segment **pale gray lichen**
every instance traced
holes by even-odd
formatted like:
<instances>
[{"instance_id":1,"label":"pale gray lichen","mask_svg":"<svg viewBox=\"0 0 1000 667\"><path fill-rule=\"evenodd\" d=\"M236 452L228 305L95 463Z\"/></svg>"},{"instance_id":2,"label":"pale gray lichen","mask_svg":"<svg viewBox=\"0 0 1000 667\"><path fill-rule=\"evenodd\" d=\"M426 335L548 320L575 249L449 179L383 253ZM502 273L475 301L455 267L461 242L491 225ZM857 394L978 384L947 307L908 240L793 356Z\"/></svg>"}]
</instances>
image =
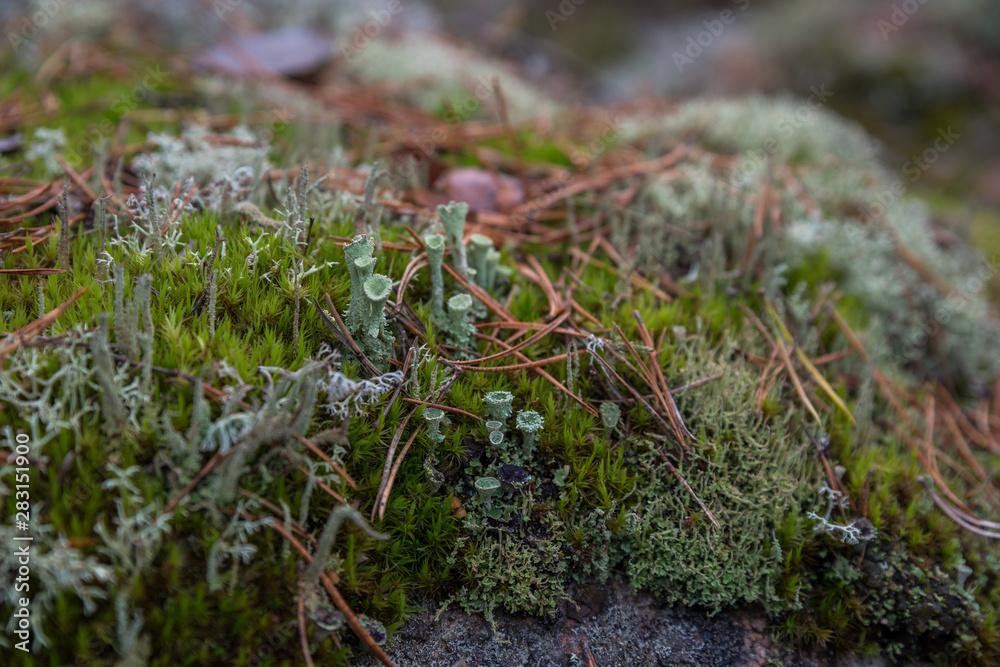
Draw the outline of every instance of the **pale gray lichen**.
<instances>
[{"instance_id":1,"label":"pale gray lichen","mask_svg":"<svg viewBox=\"0 0 1000 667\"><path fill-rule=\"evenodd\" d=\"M58 162L57 157L65 152L67 144L67 139L64 128L60 127L52 129L39 126L34 132L32 138L28 144L24 154L25 160L32 164L39 163L46 176L51 177L62 173L62 167Z\"/></svg>"},{"instance_id":2,"label":"pale gray lichen","mask_svg":"<svg viewBox=\"0 0 1000 667\"><path fill-rule=\"evenodd\" d=\"M428 407L424 411L423 415L428 425L428 437L433 443L438 444L444 441L445 435L441 430L442 427L451 423L445 412L437 408Z\"/></svg>"},{"instance_id":3,"label":"pale gray lichen","mask_svg":"<svg viewBox=\"0 0 1000 667\"><path fill-rule=\"evenodd\" d=\"M447 206L441 204L437 208L437 213L446 232L448 245L452 254L452 263L456 270L466 277L469 272L463 236L465 223L469 208L468 203L451 201Z\"/></svg>"},{"instance_id":4,"label":"pale gray lichen","mask_svg":"<svg viewBox=\"0 0 1000 667\"><path fill-rule=\"evenodd\" d=\"M487 393L484 397L483 401L487 416L490 420L505 423L512 413L513 394L508 391L493 391Z\"/></svg>"},{"instance_id":5,"label":"pale gray lichen","mask_svg":"<svg viewBox=\"0 0 1000 667\"><path fill-rule=\"evenodd\" d=\"M544 422L544 417L537 412L530 410L523 410L518 413L516 420L517 429L522 433L522 456L525 461L532 460L534 451L536 436L537 432L542 429Z\"/></svg>"},{"instance_id":6,"label":"pale gray lichen","mask_svg":"<svg viewBox=\"0 0 1000 667\"><path fill-rule=\"evenodd\" d=\"M448 318L446 331L448 342L457 347L467 349L471 344L472 335L475 331L472 308L473 300L469 294L460 294L452 297L448 300Z\"/></svg>"},{"instance_id":7,"label":"pale gray lichen","mask_svg":"<svg viewBox=\"0 0 1000 667\"><path fill-rule=\"evenodd\" d=\"M493 241L488 237L478 234L473 234L469 237L468 248L468 255L470 267L475 270L474 279L477 285L487 290L492 289L497 274L496 270L499 254L493 249Z\"/></svg>"},{"instance_id":8,"label":"pale gray lichen","mask_svg":"<svg viewBox=\"0 0 1000 667\"><path fill-rule=\"evenodd\" d=\"M362 329L362 335L355 340L362 348L375 366L381 368L392 355L395 338L387 325L387 320L385 314L385 305L392 292L392 280L381 274L373 274L365 280L363 288L366 305L365 318Z\"/></svg>"},{"instance_id":9,"label":"pale gray lichen","mask_svg":"<svg viewBox=\"0 0 1000 667\"><path fill-rule=\"evenodd\" d=\"M485 500L491 499L501 488L501 483L499 479L489 476L477 478L475 481L474 486L479 496Z\"/></svg>"},{"instance_id":10,"label":"pale gray lichen","mask_svg":"<svg viewBox=\"0 0 1000 667\"><path fill-rule=\"evenodd\" d=\"M431 306L433 319L440 324L445 319L444 306L444 286L442 268L445 250L445 238L439 234L429 234L424 237L424 244L428 259L431 277Z\"/></svg>"},{"instance_id":11,"label":"pale gray lichen","mask_svg":"<svg viewBox=\"0 0 1000 667\"><path fill-rule=\"evenodd\" d=\"M373 259L374 241L370 236L362 234L354 237L351 242L344 245L344 252L347 266L351 281L351 297L348 310L345 314L345 324L353 336L363 328L365 319L364 315L366 308L363 295L363 288L364 282L372 273L374 267L372 263L367 261Z\"/></svg>"}]
</instances>

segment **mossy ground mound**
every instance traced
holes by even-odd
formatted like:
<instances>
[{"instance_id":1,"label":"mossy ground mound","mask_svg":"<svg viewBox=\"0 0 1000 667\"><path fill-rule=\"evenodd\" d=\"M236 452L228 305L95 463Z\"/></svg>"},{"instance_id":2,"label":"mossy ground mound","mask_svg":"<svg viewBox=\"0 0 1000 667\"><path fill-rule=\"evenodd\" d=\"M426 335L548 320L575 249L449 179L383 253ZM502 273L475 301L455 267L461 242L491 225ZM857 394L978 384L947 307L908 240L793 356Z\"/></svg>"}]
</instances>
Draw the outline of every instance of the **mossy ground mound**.
<instances>
[{"instance_id":1,"label":"mossy ground mound","mask_svg":"<svg viewBox=\"0 0 1000 667\"><path fill-rule=\"evenodd\" d=\"M401 89L388 98L361 82L315 87L275 81L236 85L167 73L124 117L101 110L142 82L140 60L128 75L100 60L83 73L64 69L42 84L13 69L0 80L7 126L25 132L27 148L0 157L3 216L1 425L5 434L3 543L14 536L16 444L27 437L32 535L32 656L4 644L13 664L299 664L302 632L314 660L332 665L363 650L347 629L358 613L369 637L395 633L417 606L456 603L491 620L502 610L556 619L572 599L568 585L619 578L662 599L713 613L740 603L761 603L773 617L773 631L800 642L893 656L988 664L999 656L995 529L978 518L997 515L996 323L980 293L985 280L970 252L935 245L927 211L909 199L873 208L885 178L856 129L816 111L763 160L757 160L792 104L699 102L681 108L629 110L601 140L599 113L562 110L558 127L516 125L422 109ZM501 206L474 205L464 228L496 243L489 291L456 260L454 239L444 260L443 298L472 294L458 318L436 313L424 238L443 230L436 205L458 198L459 187L436 193L427 179L463 166L514 175L523 191ZM354 292L343 246L369 232L379 247L355 269L393 281L387 304ZM177 120L208 107L222 112L185 131ZM74 156L110 117L107 141ZM378 158L393 178L370 182L371 159ZM9 549L0 555L5 578L18 570ZM258 101L282 97L281 115Z\"/></svg>"}]
</instances>

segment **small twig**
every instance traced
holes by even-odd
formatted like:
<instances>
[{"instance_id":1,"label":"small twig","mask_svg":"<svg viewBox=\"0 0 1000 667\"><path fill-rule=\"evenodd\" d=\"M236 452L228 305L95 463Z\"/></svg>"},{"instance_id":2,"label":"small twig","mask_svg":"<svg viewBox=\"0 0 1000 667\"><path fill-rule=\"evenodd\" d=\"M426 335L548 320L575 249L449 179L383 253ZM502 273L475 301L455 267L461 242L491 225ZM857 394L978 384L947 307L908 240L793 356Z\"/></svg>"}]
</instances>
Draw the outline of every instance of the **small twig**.
<instances>
[{"instance_id":1,"label":"small twig","mask_svg":"<svg viewBox=\"0 0 1000 667\"><path fill-rule=\"evenodd\" d=\"M221 463L223 459L233 452L238 448L234 445L224 453L218 452L205 464L199 472L165 507L158 516L158 518L162 517L173 511L186 496L192 492L205 477Z\"/></svg>"},{"instance_id":2,"label":"small twig","mask_svg":"<svg viewBox=\"0 0 1000 667\"><path fill-rule=\"evenodd\" d=\"M395 451L401 437L408 423L416 412L418 408L414 407L404 418L398 427L390 444L387 452L378 490L376 494L376 498L381 498L388 480L392 465L394 461ZM370 520L374 520L378 507L377 502L372 509Z\"/></svg>"},{"instance_id":3,"label":"small twig","mask_svg":"<svg viewBox=\"0 0 1000 667\"><path fill-rule=\"evenodd\" d=\"M15 351L23 345L44 332L46 328L52 324L73 304L88 291L90 287L84 287L79 290L67 301L44 315L7 336L0 347L0 371L2 371L6 356Z\"/></svg>"},{"instance_id":4,"label":"small twig","mask_svg":"<svg viewBox=\"0 0 1000 667\"><path fill-rule=\"evenodd\" d=\"M681 483L702 509L717 528L722 528L710 510L705 505L669 460L661 453L661 460Z\"/></svg>"},{"instance_id":5,"label":"small twig","mask_svg":"<svg viewBox=\"0 0 1000 667\"><path fill-rule=\"evenodd\" d=\"M304 609L304 600L301 579L297 595L297 615L299 630L299 635L301 647L305 662L308 667L315 667L310 652L306 629Z\"/></svg>"},{"instance_id":6,"label":"small twig","mask_svg":"<svg viewBox=\"0 0 1000 667\"><path fill-rule=\"evenodd\" d=\"M384 489L377 499L378 515L380 520L384 519L388 501L394 481L403 459L414 441L419 432L419 428L415 428L405 444L399 455L394 462Z\"/></svg>"},{"instance_id":7,"label":"small twig","mask_svg":"<svg viewBox=\"0 0 1000 667\"><path fill-rule=\"evenodd\" d=\"M377 658L387 667L396 667L393 663L362 625L339 592L330 576L325 572L321 572L320 579L338 610L344 615L348 623L356 635ZM292 535L277 521L272 518L271 527L283 537L300 553L307 563L312 563L312 556L301 542Z\"/></svg>"},{"instance_id":8,"label":"small twig","mask_svg":"<svg viewBox=\"0 0 1000 667\"><path fill-rule=\"evenodd\" d=\"M569 317L570 311L564 310L562 314L535 334L521 342L495 354L471 360L463 361L456 361L455 363L466 368L467 370L471 370L470 366L474 365L478 366L485 362L502 359L540 340L553 331Z\"/></svg>"},{"instance_id":9,"label":"small twig","mask_svg":"<svg viewBox=\"0 0 1000 667\"><path fill-rule=\"evenodd\" d=\"M381 373L360 349L354 340L328 294L324 294L331 313L336 321L336 325L329 320L316 298L312 299L316 308L322 319L337 337L360 362L371 378L377 376Z\"/></svg>"},{"instance_id":10,"label":"small twig","mask_svg":"<svg viewBox=\"0 0 1000 667\"><path fill-rule=\"evenodd\" d=\"M402 399L405 402L417 405L421 405L459 414L476 420L482 422L483 418L479 416L455 407L445 405L406 397Z\"/></svg>"},{"instance_id":11,"label":"small twig","mask_svg":"<svg viewBox=\"0 0 1000 667\"><path fill-rule=\"evenodd\" d=\"M415 351L415 347L410 347L404 360L402 371L402 379L397 385L393 393L380 416L378 424L380 428L399 395L403 386L406 382L407 374L410 368Z\"/></svg>"},{"instance_id":12,"label":"small twig","mask_svg":"<svg viewBox=\"0 0 1000 667\"><path fill-rule=\"evenodd\" d=\"M724 374L720 373L700 379L670 390L671 395L678 395L690 389L696 388L722 378Z\"/></svg>"},{"instance_id":13,"label":"small twig","mask_svg":"<svg viewBox=\"0 0 1000 667\"><path fill-rule=\"evenodd\" d=\"M292 433L293 437L308 448L311 451L318 456L325 462L355 490L360 490L357 484L353 479L340 465L335 462L312 442L297 433Z\"/></svg>"}]
</instances>

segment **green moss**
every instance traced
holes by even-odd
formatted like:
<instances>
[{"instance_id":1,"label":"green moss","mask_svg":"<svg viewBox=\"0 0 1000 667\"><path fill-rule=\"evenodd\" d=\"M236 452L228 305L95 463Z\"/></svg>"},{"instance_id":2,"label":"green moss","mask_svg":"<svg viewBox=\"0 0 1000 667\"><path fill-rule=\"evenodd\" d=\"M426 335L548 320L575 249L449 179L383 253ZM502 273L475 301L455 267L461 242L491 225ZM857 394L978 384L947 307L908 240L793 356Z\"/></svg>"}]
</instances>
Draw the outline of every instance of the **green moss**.
<instances>
[{"instance_id":1,"label":"green moss","mask_svg":"<svg viewBox=\"0 0 1000 667\"><path fill-rule=\"evenodd\" d=\"M278 182L211 192L177 216L154 250L150 222L163 221L165 201L151 190L133 230L122 212L106 234L56 235L3 258L4 269L59 266L60 242L71 256L66 275L5 277L0 294L5 329L12 331L37 319L39 290L48 309L89 288L45 333L46 338L11 355L1 380L0 427L31 434L34 456L47 457L47 471L33 471L32 498L40 500L38 553L38 628L49 637L49 663L110 662L122 652L149 653L151 664L235 663L296 664L301 660L295 617L299 587L298 556L273 530L240 512L264 516L321 540L340 504L323 487L357 502L360 515L372 517L390 443L402 444L419 428L398 468L383 518L372 520L383 541L350 524L315 551L354 609L395 633L417 605L451 599L491 617L500 610L552 617L568 600L568 582L623 577L669 601L717 610L732 604L763 603L775 616L776 628L800 641L911 658L911 651L969 663L995 660L1000 639L994 620L1000 600L996 549L943 519L915 480L923 468L892 428L898 419L890 405L872 395L872 367L850 357L823 368L827 378L858 419L856 428L840 413L819 419L850 498L867 497L865 513L879 540L852 547L817 532L808 514L825 510L815 494L826 475L801 425L813 419L784 377L765 392L755 358L767 360L772 351L736 304L763 313L762 290L774 301L809 358L848 347L843 335L809 312L829 280L846 286L836 308L869 342L899 339L941 300L928 296L895 321L870 276L887 256L877 234L857 267L844 258L859 246L806 243L811 224L799 201L781 200L796 221L780 236L765 235L752 258L763 271L741 271L753 184L740 184L738 197L719 187L712 168L692 158L667 178L653 175L620 220L585 193L570 203L575 211L601 216L624 267L654 282L664 271L684 292L669 301L596 264L574 266L573 299L601 324L590 328L626 359L629 339L645 363L658 363L670 388L706 381L675 396L679 414L694 436L685 455L652 414L587 354L544 369L599 413L596 417L534 372L457 372L447 359L482 351L469 295L442 298L460 287L438 271L418 271L408 287L402 316L394 323L383 306L412 256L389 245L412 242L397 218L387 219L377 275L371 239L357 236L341 250L336 241L354 232L353 217L330 184ZM490 446L482 424L461 414L420 407L396 438L412 402L385 403L403 374L366 380L315 309L327 297L347 314L348 329L373 361L395 371L393 323L416 351L400 398L433 402L504 423L502 442ZM807 188L842 222L857 182L827 163L828 151L869 164L852 129L818 121L816 137L800 132L784 150L790 160L821 164ZM774 119L739 128L749 111L772 107L708 102L684 106L668 126L708 147L751 152ZM123 85L100 76L54 85L62 104L50 127L63 127L72 147L105 115L85 103L112 101ZM166 135L139 163L169 170L216 154L218 166L233 156L190 130L178 147ZM514 272L508 310L519 321L544 322L550 298L524 275ZM477 284L490 287L516 260L474 234L468 249ZM955 326L967 377L986 373L975 359L990 349L973 312ZM574 240L516 249L534 255L551 280L564 280ZM568 340L559 332L521 349L530 360L583 350L595 340ZM233 451L161 525L153 521L212 457L221 450ZM952 260L923 245L925 228L898 219L891 220L914 235L919 253L951 279L963 274ZM466 210L454 204L439 211L459 270ZM337 649L331 636L309 626L315 662L338 665L356 646ZM561 146L521 131L526 158L567 165ZM293 434L309 437L357 480L357 489L299 445ZM640 375L595 347L648 400L653 390ZM659 346L659 358L650 362L632 311L638 311ZM489 499L475 493L475 479L503 480ZM888 363L885 371L903 383L914 365ZM710 217L721 225L708 234L686 224ZM984 515L992 508L980 493L967 502ZM291 157L264 148L256 153L285 165ZM262 214L241 220L240 196ZM315 218L307 245L303 238L306 205ZM4 75L1 90L26 83L19 74ZM958 490L965 481L942 465L942 476ZM857 514L837 511L828 520L846 526ZM973 455L990 471L996 457L978 449ZM28 168L35 178L48 168L41 154ZM443 158L478 165L473 151ZM335 384L365 395L330 396ZM960 567L972 568L964 588L957 585ZM951 372L946 351L933 371ZM484 363L488 367L517 363L510 357ZM132 126L127 142L146 139Z\"/></svg>"}]
</instances>

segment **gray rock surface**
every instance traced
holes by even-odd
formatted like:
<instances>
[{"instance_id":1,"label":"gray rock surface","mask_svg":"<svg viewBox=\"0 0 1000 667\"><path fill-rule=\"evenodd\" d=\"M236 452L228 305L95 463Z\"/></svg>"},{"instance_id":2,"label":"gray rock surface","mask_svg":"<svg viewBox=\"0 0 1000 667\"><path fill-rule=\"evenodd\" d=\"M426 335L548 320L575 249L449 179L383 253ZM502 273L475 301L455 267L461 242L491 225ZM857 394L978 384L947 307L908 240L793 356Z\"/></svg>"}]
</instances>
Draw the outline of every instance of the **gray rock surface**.
<instances>
[{"instance_id":1,"label":"gray rock surface","mask_svg":"<svg viewBox=\"0 0 1000 667\"><path fill-rule=\"evenodd\" d=\"M578 586L570 593L580 608L569 604L554 623L497 613L496 621L500 642L495 638L488 622L479 615L469 615L453 604L434 621L435 609L421 612L383 648L398 666L447 667L464 664L468 667L566 667L587 664L590 655L598 667L693 665L709 667L778 665L811 667L821 665L837 665L841 667L878 667L885 662L816 651L810 654L793 653L771 639L765 613L759 609L735 610L710 616L698 610L665 606L650 594L633 594L624 583ZM357 664L374 665L378 663L369 657Z\"/></svg>"}]
</instances>

